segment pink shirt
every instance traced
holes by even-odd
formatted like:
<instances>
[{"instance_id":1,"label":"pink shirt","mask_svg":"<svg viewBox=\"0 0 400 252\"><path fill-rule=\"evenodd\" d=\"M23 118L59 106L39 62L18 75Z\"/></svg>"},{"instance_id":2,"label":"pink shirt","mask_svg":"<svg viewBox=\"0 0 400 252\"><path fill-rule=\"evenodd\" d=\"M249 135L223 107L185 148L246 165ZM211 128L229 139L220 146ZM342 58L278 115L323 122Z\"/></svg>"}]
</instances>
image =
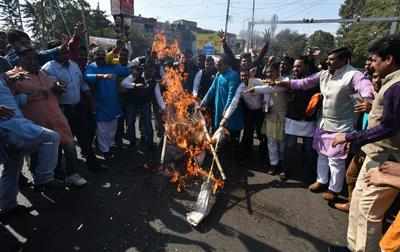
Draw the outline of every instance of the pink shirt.
<instances>
[{"instance_id":1,"label":"pink shirt","mask_svg":"<svg viewBox=\"0 0 400 252\"><path fill-rule=\"evenodd\" d=\"M314 133L313 146L316 151L320 154L333 158L346 159L348 154L345 147L346 145L344 144L333 147L332 143L337 133L323 130L324 129L317 128ZM359 72L354 75L352 80L352 84L356 93L357 93L363 98L372 100L374 97L374 91L373 86L370 80L363 75L365 74ZM300 89L305 90L310 89L319 85L320 77L321 72L320 72L303 79L294 80L290 80L290 87L295 90Z\"/></svg>"}]
</instances>

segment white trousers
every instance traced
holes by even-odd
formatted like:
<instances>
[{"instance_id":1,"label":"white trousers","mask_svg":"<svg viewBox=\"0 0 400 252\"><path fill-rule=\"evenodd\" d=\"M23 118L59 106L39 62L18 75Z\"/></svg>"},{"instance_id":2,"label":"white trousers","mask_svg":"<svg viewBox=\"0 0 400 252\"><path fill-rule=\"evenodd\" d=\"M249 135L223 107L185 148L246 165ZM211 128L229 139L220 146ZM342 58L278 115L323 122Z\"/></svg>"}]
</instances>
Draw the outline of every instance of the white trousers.
<instances>
[{"instance_id":1,"label":"white trousers","mask_svg":"<svg viewBox=\"0 0 400 252\"><path fill-rule=\"evenodd\" d=\"M317 182L324 184L329 184L329 190L337 193L341 192L344 182L346 170L345 164L346 160L344 159L330 158L324 155L319 154L318 158L317 171Z\"/></svg>"},{"instance_id":2,"label":"white trousers","mask_svg":"<svg viewBox=\"0 0 400 252\"><path fill-rule=\"evenodd\" d=\"M110 151L110 147L115 143L115 137L117 130L118 123L118 119L116 119L111 121L105 122L97 122L97 139L99 150L103 153L109 152Z\"/></svg>"},{"instance_id":3,"label":"white trousers","mask_svg":"<svg viewBox=\"0 0 400 252\"><path fill-rule=\"evenodd\" d=\"M269 155L270 165L274 166L278 165L280 160L283 160L284 150L284 141L278 141L274 139L270 138L267 139L268 143L268 149Z\"/></svg>"}]
</instances>

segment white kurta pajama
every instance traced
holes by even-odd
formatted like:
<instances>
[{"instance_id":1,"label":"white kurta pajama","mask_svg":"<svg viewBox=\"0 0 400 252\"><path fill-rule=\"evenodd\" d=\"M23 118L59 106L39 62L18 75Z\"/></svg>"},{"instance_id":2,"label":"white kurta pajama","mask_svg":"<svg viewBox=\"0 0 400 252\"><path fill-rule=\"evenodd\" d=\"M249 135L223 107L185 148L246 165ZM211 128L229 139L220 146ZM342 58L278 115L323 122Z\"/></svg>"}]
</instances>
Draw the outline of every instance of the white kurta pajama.
<instances>
[{"instance_id":1,"label":"white kurta pajama","mask_svg":"<svg viewBox=\"0 0 400 252\"><path fill-rule=\"evenodd\" d=\"M319 153L317 173L317 181L323 184L329 184L329 190L337 193L341 192L344 182L344 178L346 169L345 165L345 161L347 157L347 151L344 143L333 148L332 143L337 133L348 133L354 131L355 116L354 111L355 102L353 95L357 92L362 98L369 99L373 99L374 90L371 82L365 76L350 65L346 65L331 75L328 70L322 71L304 79L298 80L291 80L290 85L292 89L301 89L306 90L319 85L323 96L323 101L322 114L317 123L317 127L314 134L313 147Z\"/></svg>"},{"instance_id":2,"label":"white kurta pajama","mask_svg":"<svg viewBox=\"0 0 400 252\"><path fill-rule=\"evenodd\" d=\"M284 154L284 128L287 105L286 88L277 87L273 87L266 85L255 87L255 92L264 95L265 109L266 114L262 129L263 133L267 136L268 154L271 166L277 166L283 158Z\"/></svg>"}]
</instances>

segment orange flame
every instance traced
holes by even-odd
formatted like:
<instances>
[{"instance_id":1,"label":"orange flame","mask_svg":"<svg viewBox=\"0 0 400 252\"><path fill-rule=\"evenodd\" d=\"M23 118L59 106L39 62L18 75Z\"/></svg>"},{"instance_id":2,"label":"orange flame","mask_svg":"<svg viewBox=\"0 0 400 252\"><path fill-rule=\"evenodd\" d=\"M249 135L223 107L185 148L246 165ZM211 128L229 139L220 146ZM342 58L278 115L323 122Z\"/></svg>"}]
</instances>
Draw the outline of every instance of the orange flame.
<instances>
[{"instance_id":1,"label":"orange flame","mask_svg":"<svg viewBox=\"0 0 400 252\"><path fill-rule=\"evenodd\" d=\"M202 169L198 163L196 157L204 151L208 149L208 145L200 117L193 112L197 101L191 94L185 91L182 84L185 76L183 64L176 69L171 67L166 69L162 84L167 88L163 95L167 106L167 112L165 124L165 135L166 133L170 144L174 144L184 152L186 157L185 174L182 174L174 169L170 174L170 181L177 184L177 190L180 191L184 188L187 180L192 177L208 177L208 172ZM173 41L172 45L168 46L166 37L162 32L155 36L152 48L152 51L156 53L159 59L169 58L178 59L181 54L177 41ZM214 183L213 188L214 192L223 187L223 182L211 175L211 179Z\"/></svg>"},{"instance_id":2,"label":"orange flame","mask_svg":"<svg viewBox=\"0 0 400 252\"><path fill-rule=\"evenodd\" d=\"M176 40L170 45L168 45L166 37L164 33L159 33L155 35L154 40L152 46L152 52L156 52L158 59L164 59L168 57L170 58L174 58L181 55L181 51L180 51L178 42Z\"/></svg>"}]
</instances>

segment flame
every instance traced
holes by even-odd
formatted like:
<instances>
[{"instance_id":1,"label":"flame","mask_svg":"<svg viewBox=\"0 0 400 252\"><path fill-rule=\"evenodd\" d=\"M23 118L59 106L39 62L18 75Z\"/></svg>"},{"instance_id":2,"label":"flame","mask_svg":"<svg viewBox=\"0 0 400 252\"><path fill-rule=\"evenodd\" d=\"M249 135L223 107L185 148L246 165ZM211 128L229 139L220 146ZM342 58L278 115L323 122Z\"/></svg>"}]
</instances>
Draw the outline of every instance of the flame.
<instances>
[{"instance_id":1,"label":"flame","mask_svg":"<svg viewBox=\"0 0 400 252\"><path fill-rule=\"evenodd\" d=\"M180 191L185 187L187 181L193 177L208 177L209 172L201 168L196 157L208 149L208 144L205 134L201 117L195 112L195 108L197 101L191 94L185 91L182 84L187 75L184 70L184 66L182 64L175 68L171 67L166 69L162 82L166 89L163 95L167 106L167 111L165 121L165 134L167 134L168 142L175 145L184 152L186 157L184 174L181 174L179 171L173 170L169 173L170 177L170 181L177 184L177 190ZM152 48L152 52L156 52L158 59L165 59L166 57L174 59L180 59L181 51L176 40L170 45L167 44L167 39L163 33L160 33L155 36ZM213 187L214 192L223 187L224 182L216 178L211 174L210 180L214 182Z\"/></svg>"},{"instance_id":2,"label":"flame","mask_svg":"<svg viewBox=\"0 0 400 252\"><path fill-rule=\"evenodd\" d=\"M171 45L168 45L166 37L164 33L157 33L154 38L154 40L152 46L152 52L156 53L158 58L158 59L173 58L177 57L181 55L181 53L178 42L176 39Z\"/></svg>"}]
</instances>

